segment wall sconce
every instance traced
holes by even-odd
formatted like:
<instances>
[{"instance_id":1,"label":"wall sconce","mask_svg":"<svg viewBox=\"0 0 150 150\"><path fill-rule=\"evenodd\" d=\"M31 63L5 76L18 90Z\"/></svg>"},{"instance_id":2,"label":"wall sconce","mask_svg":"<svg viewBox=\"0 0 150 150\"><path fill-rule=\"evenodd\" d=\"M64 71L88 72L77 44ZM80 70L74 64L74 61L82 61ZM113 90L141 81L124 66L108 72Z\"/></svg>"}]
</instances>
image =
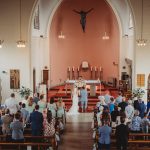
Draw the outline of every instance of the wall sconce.
<instances>
[{"instance_id":1,"label":"wall sconce","mask_svg":"<svg viewBox=\"0 0 150 150\"><path fill-rule=\"evenodd\" d=\"M3 45L4 40L0 40L0 48L2 48L2 43Z\"/></svg>"},{"instance_id":2,"label":"wall sconce","mask_svg":"<svg viewBox=\"0 0 150 150\"><path fill-rule=\"evenodd\" d=\"M113 63L114 66L118 66L118 63L114 62Z\"/></svg>"}]
</instances>

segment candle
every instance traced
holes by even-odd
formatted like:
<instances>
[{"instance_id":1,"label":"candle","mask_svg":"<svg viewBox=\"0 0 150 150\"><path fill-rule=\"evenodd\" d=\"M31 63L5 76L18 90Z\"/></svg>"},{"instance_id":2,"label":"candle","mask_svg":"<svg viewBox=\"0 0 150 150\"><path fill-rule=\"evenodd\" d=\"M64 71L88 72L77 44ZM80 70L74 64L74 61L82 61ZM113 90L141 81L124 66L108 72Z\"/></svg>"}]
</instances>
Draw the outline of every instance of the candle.
<instances>
[{"instance_id":1,"label":"candle","mask_svg":"<svg viewBox=\"0 0 150 150\"><path fill-rule=\"evenodd\" d=\"M93 69L91 65L91 67L91 72Z\"/></svg>"},{"instance_id":2,"label":"candle","mask_svg":"<svg viewBox=\"0 0 150 150\"><path fill-rule=\"evenodd\" d=\"M99 69L101 72L101 67Z\"/></svg>"},{"instance_id":3,"label":"candle","mask_svg":"<svg viewBox=\"0 0 150 150\"><path fill-rule=\"evenodd\" d=\"M74 72L74 65L72 69Z\"/></svg>"},{"instance_id":4,"label":"candle","mask_svg":"<svg viewBox=\"0 0 150 150\"><path fill-rule=\"evenodd\" d=\"M68 68L68 71L70 71L70 65Z\"/></svg>"},{"instance_id":5,"label":"candle","mask_svg":"<svg viewBox=\"0 0 150 150\"><path fill-rule=\"evenodd\" d=\"M95 71L97 71L96 65L95 67Z\"/></svg>"},{"instance_id":6,"label":"candle","mask_svg":"<svg viewBox=\"0 0 150 150\"><path fill-rule=\"evenodd\" d=\"M79 67L77 69L79 72Z\"/></svg>"}]
</instances>

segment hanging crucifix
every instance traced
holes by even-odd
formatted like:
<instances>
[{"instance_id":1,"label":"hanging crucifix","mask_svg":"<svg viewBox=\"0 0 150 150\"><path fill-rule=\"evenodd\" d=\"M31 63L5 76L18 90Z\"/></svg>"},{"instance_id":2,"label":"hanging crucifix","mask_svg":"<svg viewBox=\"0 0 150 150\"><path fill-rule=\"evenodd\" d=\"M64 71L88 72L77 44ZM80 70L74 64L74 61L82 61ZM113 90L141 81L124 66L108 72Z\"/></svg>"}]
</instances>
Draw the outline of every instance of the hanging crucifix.
<instances>
[{"instance_id":1,"label":"hanging crucifix","mask_svg":"<svg viewBox=\"0 0 150 150\"><path fill-rule=\"evenodd\" d=\"M72 10L75 12L79 14L81 18L80 19L80 23L82 27L83 32L85 32L86 20L86 15L94 9L92 8L90 9L87 11L80 10L82 11Z\"/></svg>"}]
</instances>

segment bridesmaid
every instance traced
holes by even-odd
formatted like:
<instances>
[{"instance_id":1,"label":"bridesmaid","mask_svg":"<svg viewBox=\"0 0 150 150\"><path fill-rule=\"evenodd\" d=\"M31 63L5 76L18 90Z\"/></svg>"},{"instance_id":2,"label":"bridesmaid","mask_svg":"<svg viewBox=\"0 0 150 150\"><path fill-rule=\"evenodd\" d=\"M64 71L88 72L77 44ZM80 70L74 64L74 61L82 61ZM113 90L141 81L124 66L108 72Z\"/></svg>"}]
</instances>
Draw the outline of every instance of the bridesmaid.
<instances>
[{"instance_id":1,"label":"bridesmaid","mask_svg":"<svg viewBox=\"0 0 150 150\"><path fill-rule=\"evenodd\" d=\"M44 95L40 95L40 101L38 101L39 108L39 112L43 113L43 109L44 111L46 107L46 100L44 100Z\"/></svg>"}]
</instances>

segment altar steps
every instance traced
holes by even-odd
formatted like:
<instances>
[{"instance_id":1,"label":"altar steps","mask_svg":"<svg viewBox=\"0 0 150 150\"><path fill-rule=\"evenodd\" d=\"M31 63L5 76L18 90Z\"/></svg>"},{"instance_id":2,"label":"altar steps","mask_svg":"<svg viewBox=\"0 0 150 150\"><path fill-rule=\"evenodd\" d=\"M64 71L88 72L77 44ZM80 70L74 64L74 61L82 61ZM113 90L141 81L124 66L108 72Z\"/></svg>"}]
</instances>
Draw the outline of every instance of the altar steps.
<instances>
[{"instance_id":1,"label":"altar steps","mask_svg":"<svg viewBox=\"0 0 150 150\"><path fill-rule=\"evenodd\" d=\"M55 103L56 102L59 100L57 99L61 97L65 103L66 109L68 111L72 105L71 92L71 86L68 86L66 91L66 86L64 85L63 87L62 85L60 86L54 87L48 91L48 100L52 97L56 98L55 99ZM94 108L96 105L96 104L99 100L98 101L98 97L100 94L100 87L98 86L97 85L96 96L90 96L90 89L87 89L89 97L88 95L88 105L87 112L92 112ZM106 88L105 86L105 89L103 85L101 88L101 95L104 95L105 94L105 90L108 89L109 89L112 96L117 97L118 91L117 89L109 87ZM80 111L81 113L81 110Z\"/></svg>"}]
</instances>

